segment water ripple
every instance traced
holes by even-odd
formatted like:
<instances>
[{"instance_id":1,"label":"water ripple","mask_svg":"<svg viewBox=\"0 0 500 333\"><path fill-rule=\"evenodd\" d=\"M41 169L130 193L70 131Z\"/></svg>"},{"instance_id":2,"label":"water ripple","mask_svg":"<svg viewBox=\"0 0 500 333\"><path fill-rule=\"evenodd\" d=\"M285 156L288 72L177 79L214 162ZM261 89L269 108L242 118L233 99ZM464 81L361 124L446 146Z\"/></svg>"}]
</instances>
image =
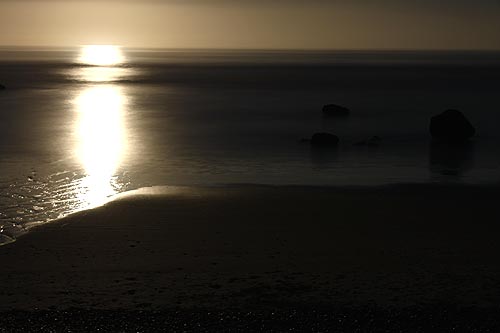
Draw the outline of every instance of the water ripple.
<instances>
[{"instance_id":1,"label":"water ripple","mask_svg":"<svg viewBox=\"0 0 500 333\"><path fill-rule=\"evenodd\" d=\"M94 207L95 203L90 201L87 196L92 189L86 184L88 176L68 171L53 173L45 178L28 177L25 181L16 181L9 184L0 183L0 245L12 242L15 238L24 233L31 227L49 222L76 212ZM105 199L115 194L128 190L130 183L127 178L126 174L111 177L108 184L112 190Z\"/></svg>"}]
</instances>

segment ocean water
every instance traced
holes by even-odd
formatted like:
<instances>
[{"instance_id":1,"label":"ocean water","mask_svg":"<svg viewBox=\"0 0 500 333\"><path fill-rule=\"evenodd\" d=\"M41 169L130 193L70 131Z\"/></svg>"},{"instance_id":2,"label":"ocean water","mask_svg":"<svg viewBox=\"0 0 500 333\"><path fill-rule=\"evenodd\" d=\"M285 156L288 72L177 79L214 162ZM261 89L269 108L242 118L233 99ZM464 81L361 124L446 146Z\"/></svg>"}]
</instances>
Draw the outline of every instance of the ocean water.
<instances>
[{"instance_id":1,"label":"ocean water","mask_svg":"<svg viewBox=\"0 0 500 333\"><path fill-rule=\"evenodd\" d=\"M0 241L5 242L30 227L103 203L117 193L145 186L165 185L284 184L335 186L364 186L403 183L424 183L439 182L485 184L497 183L500 179L500 98L500 52L347 52L155 50L117 49L114 54L98 53L85 58L81 49L56 49L0 48L0 82L8 88L0 91ZM448 147L432 143L428 131L429 117L450 108L462 110L478 130L476 137L463 147ZM315 149L300 140L320 131L329 131L341 137L338 149ZM351 116L344 118L323 117L321 107L329 103L344 105L352 110ZM375 135L381 138L379 147L359 146L355 143Z\"/></svg>"}]
</instances>

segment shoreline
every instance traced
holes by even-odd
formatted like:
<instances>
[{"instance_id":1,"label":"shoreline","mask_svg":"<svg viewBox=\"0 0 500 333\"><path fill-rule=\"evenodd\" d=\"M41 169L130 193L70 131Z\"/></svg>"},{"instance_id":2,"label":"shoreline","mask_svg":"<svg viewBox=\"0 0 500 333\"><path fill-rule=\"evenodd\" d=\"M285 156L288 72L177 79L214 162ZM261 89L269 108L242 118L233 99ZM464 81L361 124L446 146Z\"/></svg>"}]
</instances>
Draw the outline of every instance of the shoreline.
<instances>
[{"instance_id":1,"label":"shoreline","mask_svg":"<svg viewBox=\"0 0 500 333\"><path fill-rule=\"evenodd\" d=\"M208 185L204 184L200 185L159 185L147 186L121 192L109 197L107 201L98 206L74 212L52 220L41 222L28 222L19 233L15 235L8 233L0 234L0 247L15 242L22 237L38 229L58 222L62 220L70 219L74 216L100 208L114 202L133 197L158 197L168 195L172 189L182 189L186 190L201 189L254 189L259 188L307 190L325 190L347 192L357 192L370 193L382 191L387 191L392 192L397 191L402 192L437 189L445 191L458 189L458 190L485 191L495 191L500 188L500 183L473 183L473 184L453 182L446 183L440 182L428 182L424 183L393 183L370 185L338 185L340 186L326 185L280 184L252 183L225 183Z\"/></svg>"},{"instance_id":2,"label":"shoreline","mask_svg":"<svg viewBox=\"0 0 500 333\"><path fill-rule=\"evenodd\" d=\"M37 316L45 311L117 315L122 312L167 313L179 311L189 317L207 309L216 313L236 311L263 313L301 309L338 313L351 308L369 308L382 316L389 315L403 318L413 311L421 311L426 321L433 315L433 308L480 317L482 313L495 313L500 303L500 260L498 190L496 186L397 186L359 190L324 187L239 185L234 187L168 187L144 189L127 193L101 207L77 213L29 232L12 244L0 247L2 267L1 284L9 287L0 290L0 313L11 319L13 310Z\"/></svg>"}]
</instances>

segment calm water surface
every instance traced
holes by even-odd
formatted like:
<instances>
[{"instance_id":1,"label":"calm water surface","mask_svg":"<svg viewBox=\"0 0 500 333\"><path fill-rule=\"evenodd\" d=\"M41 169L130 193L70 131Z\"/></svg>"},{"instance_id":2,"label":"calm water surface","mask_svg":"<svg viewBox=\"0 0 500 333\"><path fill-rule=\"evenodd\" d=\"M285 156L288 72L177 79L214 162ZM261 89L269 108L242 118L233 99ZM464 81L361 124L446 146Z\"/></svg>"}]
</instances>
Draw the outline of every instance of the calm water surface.
<instances>
[{"instance_id":1,"label":"calm water surface","mask_svg":"<svg viewBox=\"0 0 500 333\"><path fill-rule=\"evenodd\" d=\"M301 52L173 51L127 50L116 48L83 48L72 50L0 49L0 82L9 88L0 92L0 233L0 242L34 224L46 222L73 212L102 204L113 194L140 187L155 185L206 185L244 183L322 185L340 186L438 182L491 183L499 182L500 108L500 55L495 53L368 52ZM479 131L477 137L465 147L453 148L432 144L427 133L429 117L448 108L463 110ZM316 150L299 140L318 131L331 131L340 136L342 142L337 150ZM343 119L322 117L321 106L327 103L338 103L352 108L352 116ZM374 135L382 137L380 147L361 147L353 144Z\"/></svg>"}]
</instances>

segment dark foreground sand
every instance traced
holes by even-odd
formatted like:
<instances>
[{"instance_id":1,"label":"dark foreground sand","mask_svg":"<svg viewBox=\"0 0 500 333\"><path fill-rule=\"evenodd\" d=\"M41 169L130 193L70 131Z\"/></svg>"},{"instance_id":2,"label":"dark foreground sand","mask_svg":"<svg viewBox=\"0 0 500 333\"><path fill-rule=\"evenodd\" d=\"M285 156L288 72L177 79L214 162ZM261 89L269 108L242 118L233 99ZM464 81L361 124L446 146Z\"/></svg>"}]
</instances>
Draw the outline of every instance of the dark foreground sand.
<instances>
[{"instance_id":1,"label":"dark foreground sand","mask_svg":"<svg viewBox=\"0 0 500 333\"><path fill-rule=\"evenodd\" d=\"M121 198L95 210L83 212L35 230L13 243L0 248L0 331L51 330L92 331L99 327L109 331L149 331L162 329L191 330L279 330L289 329L321 331L330 329L372 331L387 329L431 330L472 329L486 330L500 326L500 193L497 187L433 186L408 185L404 186L340 189L334 188L245 186L220 188L165 188L162 195L137 194Z\"/></svg>"}]
</instances>

